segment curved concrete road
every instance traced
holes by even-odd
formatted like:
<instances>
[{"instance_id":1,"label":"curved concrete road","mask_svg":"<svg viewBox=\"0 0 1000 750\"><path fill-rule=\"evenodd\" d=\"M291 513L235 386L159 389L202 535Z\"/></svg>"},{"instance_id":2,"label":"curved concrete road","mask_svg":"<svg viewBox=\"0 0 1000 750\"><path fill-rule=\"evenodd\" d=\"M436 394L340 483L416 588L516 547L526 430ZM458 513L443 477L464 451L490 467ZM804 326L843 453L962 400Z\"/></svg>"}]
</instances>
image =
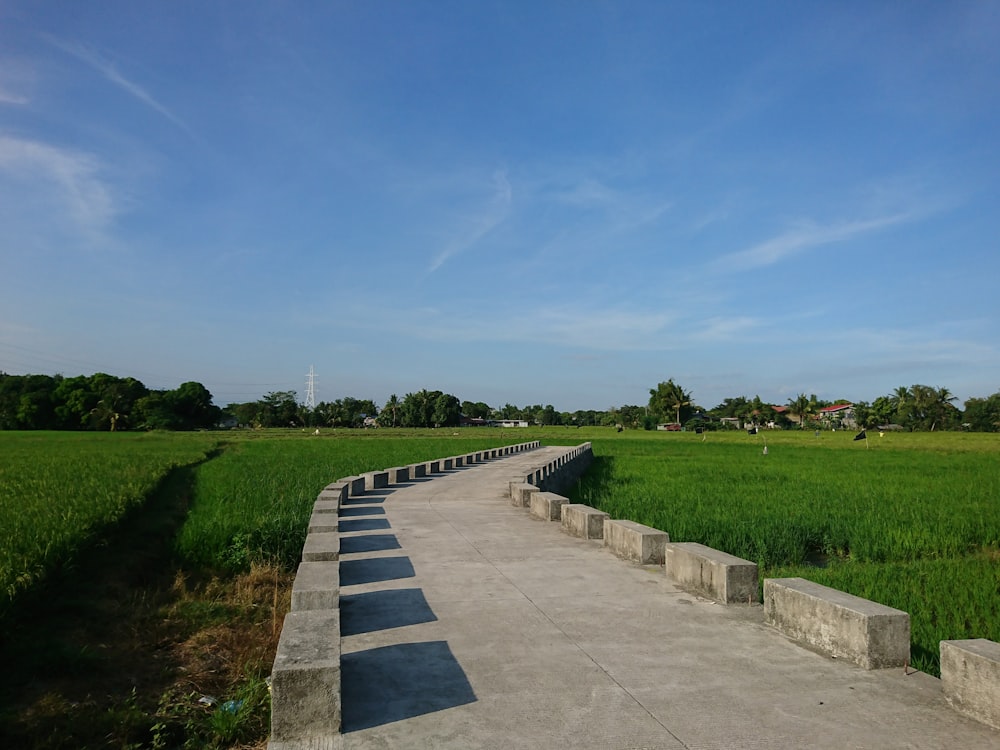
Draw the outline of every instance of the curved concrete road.
<instances>
[{"instance_id":1,"label":"curved concrete road","mask_svg":"<svg viewBox=\"0 0 1000 750\"><path fill-rule=\"evenodd\" d=\"M545 448L349 499L340 512L343 733L326 746L344 748L562 748L570 749L709 748L1000 748L1000 733L955 713L944 702L937 679L899 669L872 672L816 654L764 625L761 606L723 607L676 588L657 567L639 567L617 559L599 543L568 537L558 524L532 519L525 509L513 507L505 494L509 478L539 461L540 454L561 449Z\"/></svg>"}]
</instances>

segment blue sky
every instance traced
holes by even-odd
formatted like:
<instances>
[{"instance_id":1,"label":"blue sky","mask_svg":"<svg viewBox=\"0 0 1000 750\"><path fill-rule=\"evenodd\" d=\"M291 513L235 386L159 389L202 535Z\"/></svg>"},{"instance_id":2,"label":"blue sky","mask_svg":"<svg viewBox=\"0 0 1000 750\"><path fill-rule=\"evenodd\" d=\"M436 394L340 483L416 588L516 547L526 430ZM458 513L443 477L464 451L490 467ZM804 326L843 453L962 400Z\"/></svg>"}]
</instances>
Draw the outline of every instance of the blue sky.
<instances>
[{"instance_id":1,"label":"blue sky","mask_svg":"<svg viewBox=\"0 0 1000 750\"><path fill-rule=\"evenodd\" d=\"M0 370L10 373L129 374L158 389L197 379L224 405L283 389L305 394L306 372L315 366L317 401L352 396L376 401L428 387L492 405L550 403L562 411L645 403L656 383L673 377L705 408L741 394L783 404L799 393L866 401L914 383L948 387L962 400L1000 391L1000 5L994 2L690 3L670 2L134 2L66 3L0 1Z\"/></svg>"}]
</instances>

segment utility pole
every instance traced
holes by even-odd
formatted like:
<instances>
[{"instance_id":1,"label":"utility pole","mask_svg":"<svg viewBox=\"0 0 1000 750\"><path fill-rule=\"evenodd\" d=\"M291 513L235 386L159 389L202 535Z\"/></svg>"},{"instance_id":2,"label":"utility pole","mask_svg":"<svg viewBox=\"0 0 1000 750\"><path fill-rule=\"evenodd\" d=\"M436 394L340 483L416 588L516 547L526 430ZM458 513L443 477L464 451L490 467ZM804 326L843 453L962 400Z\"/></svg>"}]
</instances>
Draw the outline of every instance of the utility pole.
<instances>
[{"instance_id":1,"label":"utility pole","mask_svg":"<svg viewBox=\"0 0 1000 750\"><path fill-rule=\"evenodd\" d=\"M316 376L312 364L307 375L306 386L306 390L305 407L310 411L314 410L316 405L315 398L315 384Z\"/></svg>"}]
</instances>

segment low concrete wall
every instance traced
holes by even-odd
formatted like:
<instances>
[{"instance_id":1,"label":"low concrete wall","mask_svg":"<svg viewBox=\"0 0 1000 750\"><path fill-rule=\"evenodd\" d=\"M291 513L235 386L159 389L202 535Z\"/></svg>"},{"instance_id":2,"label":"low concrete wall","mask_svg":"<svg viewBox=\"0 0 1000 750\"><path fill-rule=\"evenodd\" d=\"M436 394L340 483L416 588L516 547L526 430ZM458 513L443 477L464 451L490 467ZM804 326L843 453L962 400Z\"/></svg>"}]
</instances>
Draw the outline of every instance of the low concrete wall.
<instances>
[{"instance_id":1,"label":"low concrete wall","mask_svg":"<svg viewBox=\"0 0 1000 750\"><path fill-rule=\"evenodd\" d=\"M540 519L548 521L557 521L561 520L561 510L562 506L569 503L568 498L549 492L536 492L530 494L530 498L529 513L533 516Z\"/></svg>"},{"instance_id":2,"label":"low concrete wall","mask_svg":"<svg viewBox=\"0 0 1000 750\"><path fill-rule=\"evenodd\" d=\"M754 563L697 543L668 543L665 548L665 570L667 575L683 587L688 588L722 603L740 603L749 604L758 599L758 566Z\"/></svg>"},{"instance_id":3,"label":"low concrete wall","mask_svg":"<svg viewBox=\"0 0 1000 750\"><path fill-rule=\"evenodd\" d=\"M670 539L666 532L627 520L614 520L609 518L604 520L603 537L605 546L619 557L642 564L664 564L665 546Z\"/></svg>"},{"instance_id":4,"label":"low concrete wall","mask_svg":"<svg viewBox=\"0 0 1000 750\"><path fill-rule=\"evenodd\" d=\"M408 482L410 478L410 467L394 467L387 470L389 484L396 484Z\"/></svg>"},{"instance_id":5,"label":"low concrete wall","mask_svg":"<svg viewBox=\"0 0 1000 750\"><path fill-rule=\"evenodd\" d=\"M302 562L318 562L339 560L340 536L337 531L321 532L311 532L307 534L303 549Z\"/></svg>"},{"instance_id":6,"label":"low concrete wall","mask_svg":"<svg viewBox=\"0 0 1000 750\"><path fill-rule=\"evenodd\" d=\"M517 507L530 507L530 501L531 495L539 492L538 488L531 484L523 482L511 481L509 493L510 491L511 504Z\"/></svg>"},{"instance_id":7,"label":"low concrete wall","mask_svg":"<svg viewBox=\"0 0 1000 750\"><path fill-rule=\"evenodd\" d=\"M366 490L366 480L364 476L352 476L339 480L347 485L347 497L353 497L363 495Z\"/></svg>"},{"instance_id":8,"label":"low concrete wall","mask_svg":"<svg viewBox=\"0 0 1000 750\"><path fill-rule=\"evenodd\" d=\"M307 534L317 533L337 532L339 530L338 525L339 515L325 512L316 512L314 508L314 511L310 518Z\"/></svg>"},{"instance_id":9,"label":"low concrete wall","mask_svg":"<svg viewBox=\"0 0 1000 750\"><path fill-rule=\"evenodd\" d=\"M609 514L583 504L564 504L561 510L562 529L572 536L587 539L603 539L604 521L610 518Z\"/></svg>"},{"instance_id":10,"label":"low concrete wall","mask_svg":"<svg viewBox=\"0 0 1000 750\"><path fill-rule=\"evenodd\" d=\"M339 609L291 611L285 616L271 675L271 739L272 743L308 741L313 738L338 734L341 727L341 686Z\"/></svg>"},{"instance_id":11,"label":"low concrete wall","mask_svg":"<svg viewBox=\"0 0 1000 750\"><path fill-rule=\"evenodd\" d=\"M416 463L409 466L411 479L427 477L427 467L426 463Z\"/></svg>"},{"instance_id":12,"label":"low concrete wall","mask_svg":"<svg viewBox=\"0 0 1000 750\"><path fill-rule=\"evenodd\" d=\"M365 491L384 488L389 485L389 475L388 471L378 471L374 472L368 472L363 475L365 482Z\"/></svg>"},{"instance_id":13,"label":"low concrete wall","mask_svg":"<svg viewBox=\"0 0 1000 750\"><path fill-rule=\"evenodd\" d=\"M1000 729L1000 644L986 639L970 639L966 640L946 640L940 642L940 659L942 688L947 702L957 711L994 728Z\"/></svg>"},{"instance_id":14,"label":"low concrete wall","mask_svg":"<svg viewBox=\"0 0 1000 750\"><path fill-rule=\"evenodd\" d=\"M297 570L291 593L291 611L334 609L339 608L339 561L318 561L316 562L301 562Z\"/></svg>"},{"instance_id":15,"label":"low concrete wall","mask_svg":"<svg viewBox=\"0 0 1000 750\"><path fill-rule=\"evenodd\" d=\"M765 621L789 637L802 641L832 656L845 658L865 669L901 667L908 663L910 651L910 626L908 613L799 578L764 579Z\"/></svg>"}]
</instances>

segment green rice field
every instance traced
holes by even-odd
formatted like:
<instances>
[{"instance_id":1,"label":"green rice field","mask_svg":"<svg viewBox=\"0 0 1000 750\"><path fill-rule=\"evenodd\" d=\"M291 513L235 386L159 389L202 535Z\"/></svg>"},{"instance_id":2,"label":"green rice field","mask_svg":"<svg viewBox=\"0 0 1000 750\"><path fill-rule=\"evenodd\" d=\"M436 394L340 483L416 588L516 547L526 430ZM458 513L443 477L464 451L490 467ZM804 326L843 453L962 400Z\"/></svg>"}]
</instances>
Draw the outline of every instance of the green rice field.
<instances>
[{"instance_id":1,"label":"green rice field","mask_svg":"<svg viewBox=\"0 0 1000 750\"><path fill-rule=\"evenodd\" d=\"M911 613L913 666L936 674L939 640L978 637L1000 640L1000 439L996 435L952 433L870 433L868 441L855 441L851 432L760 432L659 433L565 428L505 430L475 428L455 431L425 430L332 431L316 436L299 431L200 433L0 433L0 613L57 566L67 565L127 513L136 512L170 472L185 466L194 476L189 511L175 542L178 561L221 571L242 571L258 560L293 567L298 560L314 498L324 485L343 476L537 438L552 446L592 441L596 460L571 499L669 532L673 541L696 541L759 563L763 576L801 576Z\"/></svg>"}]
</instances>

